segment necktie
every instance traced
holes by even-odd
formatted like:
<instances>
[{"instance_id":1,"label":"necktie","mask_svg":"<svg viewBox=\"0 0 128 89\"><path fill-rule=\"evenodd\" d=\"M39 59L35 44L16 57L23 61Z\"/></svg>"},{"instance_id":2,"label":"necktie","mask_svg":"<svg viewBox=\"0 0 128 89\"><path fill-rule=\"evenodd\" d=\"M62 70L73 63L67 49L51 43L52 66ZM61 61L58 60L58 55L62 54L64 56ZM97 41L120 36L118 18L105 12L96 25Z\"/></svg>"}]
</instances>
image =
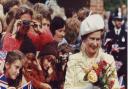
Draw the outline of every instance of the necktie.
<instances>
[{"instance_id":1,"label":"necktie","mask_svg":"<svg viewBox=\"0 0 128 89\"><path fill-rule=\"evenodd\" d=\"M117 29L116 34L119 35L119 31Z\"/></svg>"}]
</instances>

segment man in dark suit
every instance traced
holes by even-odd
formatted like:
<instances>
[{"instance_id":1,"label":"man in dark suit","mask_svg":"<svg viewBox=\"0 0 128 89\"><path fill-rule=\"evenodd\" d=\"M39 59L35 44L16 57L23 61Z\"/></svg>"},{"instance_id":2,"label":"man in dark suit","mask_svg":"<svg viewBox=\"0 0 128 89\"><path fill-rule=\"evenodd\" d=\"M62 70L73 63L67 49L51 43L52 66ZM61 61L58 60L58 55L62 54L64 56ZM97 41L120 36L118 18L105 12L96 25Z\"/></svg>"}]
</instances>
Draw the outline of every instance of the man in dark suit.
<instances>
[{"instance_id":1,"label":"man in dark suit","mask_svg":"<svg viewBox=\"0 0 128 89\"><path fill-rule=\"evenodd\" d=\"M119 7L118 9L114 14L113 21L114 27L115 28L111 29L110 30L107 34L105 38L106 38L105 47L106 47L106 51L110 54L112 54L116 61L118 72L118 76L126 76L127 72L127 32L126 32L124 27L123 26L124 19L122 18L121 14L121 10Z\"/></svg>"}]
</instances>

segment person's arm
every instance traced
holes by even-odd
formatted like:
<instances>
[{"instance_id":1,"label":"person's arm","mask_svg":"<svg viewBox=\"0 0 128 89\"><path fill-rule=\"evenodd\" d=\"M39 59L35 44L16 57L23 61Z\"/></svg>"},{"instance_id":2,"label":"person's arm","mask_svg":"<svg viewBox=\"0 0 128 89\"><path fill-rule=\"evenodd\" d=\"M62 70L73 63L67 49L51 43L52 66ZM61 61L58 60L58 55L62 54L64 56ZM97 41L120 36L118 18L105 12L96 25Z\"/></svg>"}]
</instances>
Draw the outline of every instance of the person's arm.
<instances>
[{"instance_id":1,"label":"person's arm","mask_svg":"<svg viewBox=\"0 0 128 89\"><path fill-rule=\"evenodd\" d=\"M36 62L37 69L42 72L42 70L39 59L35 58Z\"/></svg>"},{"instance_id":2,"label":"person's arm","mask_svg":"<svg viewBox=\"0 0 128 89\"><path fill-rule=\"evenodd\" d=\"M15 15L16 15L18 8L12 8L12 10L11 8L9 12L13 14L10 22L6 30L6 32L12 33L13 29L16 19Z\"/></svg>"},{"instance_id":3,"label":"person's arm","mask_svg":"<svg viewBox=\"0 0 128 89\"><path fill-rule=\"evenodd\" d=\"M13 18L7 28L6 33L12 33L14 24L15 22L15 18Z\"/></svg>"}]
</instances>

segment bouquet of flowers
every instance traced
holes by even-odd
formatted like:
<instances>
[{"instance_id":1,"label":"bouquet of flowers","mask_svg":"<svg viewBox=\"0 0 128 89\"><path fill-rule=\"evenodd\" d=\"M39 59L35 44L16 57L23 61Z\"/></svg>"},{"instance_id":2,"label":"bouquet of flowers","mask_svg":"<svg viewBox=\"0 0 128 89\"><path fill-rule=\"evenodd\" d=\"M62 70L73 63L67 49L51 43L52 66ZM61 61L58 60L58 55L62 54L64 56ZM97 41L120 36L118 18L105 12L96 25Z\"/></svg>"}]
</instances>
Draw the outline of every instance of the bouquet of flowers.
<instances>
[{"instance_id":1,"label":"bouquet of flowers","mask_svg":"<svg viewBox=\"0 0 128 89\"><path fill-rule=\"evenodd\" d=\"M99 62L98 63L93 65L91 69L85 70L86 74L84 79L90 82L95 86L97 86L102 89L112 89L113 86L115 81L114 82L115 73L115 69L112 68L112 64L109 64L105 61L103 60Z\"/></svg>"}]
</instances>

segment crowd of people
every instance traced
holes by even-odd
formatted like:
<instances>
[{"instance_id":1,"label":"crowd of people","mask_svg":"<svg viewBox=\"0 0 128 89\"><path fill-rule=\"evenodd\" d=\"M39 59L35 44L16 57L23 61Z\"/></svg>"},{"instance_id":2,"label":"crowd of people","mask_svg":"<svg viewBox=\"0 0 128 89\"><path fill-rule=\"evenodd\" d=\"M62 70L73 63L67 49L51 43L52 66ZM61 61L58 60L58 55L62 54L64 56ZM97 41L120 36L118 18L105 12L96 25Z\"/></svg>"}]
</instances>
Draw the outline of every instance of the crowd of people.
<instances>
[{"instance_id":1,"label":"crowd of people","mask_svg":"<svg viewBox=\"0 0 128 89\"><path fill-rule=\"evenodd\" d=\"M127 89L127 26L126 8L124 4L113 11L107 17L106 13L102 14L102 15L92 11L84 7L80 8L79 10L74 12L74 10L65 14L64 8L59 6L54 0L48 0L44 3L31 3L31 0L4 0L0 2L0 89Z\"/></svg>"}]
</instances>

